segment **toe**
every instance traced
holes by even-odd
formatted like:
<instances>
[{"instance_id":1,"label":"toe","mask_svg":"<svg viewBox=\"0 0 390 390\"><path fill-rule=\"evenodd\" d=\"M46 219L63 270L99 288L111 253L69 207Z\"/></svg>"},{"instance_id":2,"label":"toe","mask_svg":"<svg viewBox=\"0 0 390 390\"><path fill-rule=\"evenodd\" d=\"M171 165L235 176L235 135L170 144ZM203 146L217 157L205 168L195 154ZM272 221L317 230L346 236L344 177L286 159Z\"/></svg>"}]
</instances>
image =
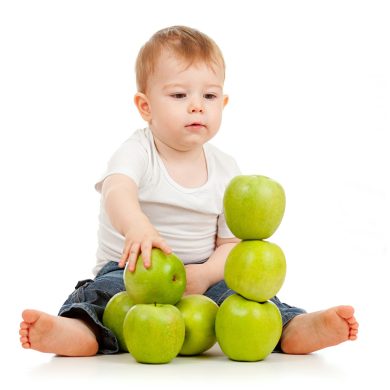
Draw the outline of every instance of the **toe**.
<instances>
[{"instance_id":1,"label":"toe","mask_svg":"<svg viewBox=\"0 0 390 390\"><path fill-rule=\"evenodd\" d=\"M34 323L39 317L41 313L41 312L34 310L27 309L22 312L22 317L25 323L30 324Z\"/></svg>"},{"instance_id":2,"label":"toe","mask_svg":"<svg viewBox=\"0 0 390 390\"><path fill-rule=\"evenodd\" d=\"M346 318L346 320L348 323L348 324L352 325L357 324L358 326L358 322L357 322L355 317L353 316L349 318Z\"/></svg>"},{"instance_id":3,"label":"toe","mask_svg":"<svg viewBox=\"0 0 390 390\"><path fill-rule=\"evenodd\" d=\"M28 329L30 325L31 324L24 322L26 321L24 321L20 323L20 329Z\"/></svg>"},{"instance_id":4,"label":"toe","mask_svg":"<svg viewBox=\"0 0 390 390\"><path fill-rule=\"evenodd\" d=\"M357 322L355 323L350 325L350 328L356 330L359 328L359 324Z\"/></svg>"},{"instance_id":5,"label":"toe","mask_svg":"<svg viewBox=\"0 0 390 390\"><path fill-rule=\"evenodd\" d=\"M348 306L344 305L343 306L339 306L335 308L338 315L343 318L349 322L349 320L354 319L354 309L352 306Z\"/></svg>"},{"instance_id":6,"label":"toe","mask_svg":"<svg viewBox=\"0 0 390 390\"><path fill-rule=\"evenodd\" d=\"M349 333L351 335L356 336L358 332L358 330L356 329L351 329Z\"/></svg>"},{"instance_id":7,"label":"toe","mask_svg":"<svg viewBox=\"0 0 390 390\"><path fill-rule=\"evenodd\" d=\"M19 331L19 335L22 336L27 336L28 334L28 330L26 329L20 329Z\"/></svg>"}]
</instances>

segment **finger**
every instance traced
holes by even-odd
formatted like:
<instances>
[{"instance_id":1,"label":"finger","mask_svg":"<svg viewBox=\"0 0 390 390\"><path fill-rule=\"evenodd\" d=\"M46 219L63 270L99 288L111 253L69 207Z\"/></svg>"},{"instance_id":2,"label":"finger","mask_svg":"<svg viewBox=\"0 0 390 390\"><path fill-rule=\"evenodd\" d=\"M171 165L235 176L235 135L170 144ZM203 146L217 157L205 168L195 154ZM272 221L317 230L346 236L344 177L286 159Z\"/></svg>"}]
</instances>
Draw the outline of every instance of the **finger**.
<instances>
[{"instance_id":1,"label":"finger","mask_svg":"<svg viewBox=\"0 0 390 390\"><path fill-rule=\"evenodd\" d=\"M162 241L156 241L154 244L154 246L159 248L164 252L167 254L171 254L172 252L172 250L164 240L160 240Z\"/></svg>"},{"instance_id":2,"label":"finger","mask_svg":"<svg viewBox=\"0 0 390 390\"><path fill-rule=\"evenodd\" d=\"M129 244L125 246L122 256L120 259L118 264L120 268L124 267L129 257L131 245L131 243L129 243Z\"/></svg>"},{"instance_id":3,"label":"finger","mask_svg":"<svg viewBox=\"0 0 390 390\"><path fill-rule=\"evenodd\" d=\"M133 243L130 250L130 254L128 262L128 269L130 272L134 272L140 249L140 244L138 243Z\"/></svg>"},{"instance_id":4,"label":"finger","mask_svg":"<svg viewBox=\"0 0 390 390\"><path fill-rule=\"evenodd\" d=\"M152 243L149 241L144 241L141 247L142 255L144 266L146 268L150 268L151 264L151 253Z\"/></svg>"}]
</instances>

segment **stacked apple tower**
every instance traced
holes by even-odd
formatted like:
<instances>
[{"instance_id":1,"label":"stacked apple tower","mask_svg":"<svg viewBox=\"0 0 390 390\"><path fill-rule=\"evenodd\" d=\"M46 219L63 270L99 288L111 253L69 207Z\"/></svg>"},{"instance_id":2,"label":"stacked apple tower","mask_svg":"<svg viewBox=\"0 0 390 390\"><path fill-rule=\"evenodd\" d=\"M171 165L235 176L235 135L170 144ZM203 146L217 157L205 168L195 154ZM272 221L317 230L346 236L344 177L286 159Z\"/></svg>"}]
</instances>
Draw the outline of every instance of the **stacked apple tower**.
<instances>
[{"instance_id":1,"label":"stacked apple tower","mask_svg":"<svg viewBox=\"0 0 390 390\"><path fill-rule=\"evenodd\" d=\"M282 319L278 308L270 299L274 297L283 285L286 272L286 263L284 253L278 245L265 240L273 235L283 218L285 207L285 194L281 185L268 177L256 175L241 175L233 178L226 189L224 196L224 211L227 224L234 235L242 241L233 248L226 261L224 275L227 286L236 292L223 302L218 311L215 326L217 340L223 352L232 360L245 361L257 361L265 359L274 349L280 339L282 331Z\"/></svg>"}]
</instances>

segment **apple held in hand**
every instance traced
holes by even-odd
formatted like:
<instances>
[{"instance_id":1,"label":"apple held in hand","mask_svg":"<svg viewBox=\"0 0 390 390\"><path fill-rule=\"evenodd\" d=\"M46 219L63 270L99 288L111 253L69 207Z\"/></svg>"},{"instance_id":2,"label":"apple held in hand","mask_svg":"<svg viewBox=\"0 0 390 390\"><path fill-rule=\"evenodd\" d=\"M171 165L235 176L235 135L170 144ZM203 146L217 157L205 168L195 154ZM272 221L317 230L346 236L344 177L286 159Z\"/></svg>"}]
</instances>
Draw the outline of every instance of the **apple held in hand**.
<instances>
[{"instance_id":1,"label":"apple held in hand","mask_svg":"<svg viewBox=\"0 0 390 390\"><path fill-rule=\"evenodd\" d=\"M244 297L259 302L263 302L275 296L282 286L286 275L286 262L284 254L280 247L273 243L259 240L250 240L241 242L234 247L229 254L225 263L224 274L225 281L228 287Z\"/></svg>"},{"instance_id":2,"label":"apple held in hand","mask_svg":"<svg viewBox=\"0 0 390 390\"><path fill-rule=\"evenodd\" d=\"M137 361L141 363L168 363L177 356L183 344L185 335L185 327L184 320L178 308L175 306L167 304L137 304L130 309L124 320L123 331L124 336L128 350Z\"/></svg>"},{"instance_id":3,"label":"apple held in hand","mask_svg":"<svg viewBox=\"0 0 390 390\"><path fill-rule=\"evenodd\" d=\"M218 305L211 299L203 295L194 294L183 297L176 305L182 314L185 324L185 339L182 347L180 351L180 355L195 355L203 353L210 348L216 343L215 326L215 320L218 309Z\"/></svg>"},{"instance_id":4,"label":"apple held in hand","mask_svg":"<svg viewBox=\"0 0 390 390\"><path fill-rule=\"evenodd\" d=\"M276 230L280 224L284 214L285 208L285 193L281 185L275 181L267 177L259 175L239 175L232 179L225 190L223 202L226 221L229 228L235 236L243 240L252 239L265 239L271 236Z\"/></svg>"},{"instance_id":5,"label":"apple held in hand","mask_svg":"<svg viewBox=\"0 0 390 390\"><path fill-rule=\"evenodd\" d=\"M276 305L269 301L262 303L252 301L244 298L237 294L229 296L221 305L216 316L216 334L218 342L222 350L230 359L240 361L257 361L265 359L274 349L280 339L282 332L282 317Z\"/></svg>"},{"instance_id":6,"label":"apple held in hand","mask_svg":"<svg viewBox=\"0 0 390 390\"><path fill-rule=\"evenodd\" d=\"M124 319L127 313L134 304L132 300L125 290L116 294L110 299L105 308L103 315L102 321L104 326L110 329L115 335L118 341L121 350L127 352L127 347L123 335L123 325Z\"/></svg>"},{"instance_id":7,"label":"apple held in hand","mask_svg":"<svg viewBox=\"0 0 390 390\"><path fill-rule=\"evenodd\" d=\"M184 266L181 260L174 254L167 255L161 249L153 248L151 252L151 267L147 269L143 266L142 254L138 258L136 268L134 272L128 272L127 265L124 274L124 282L126 290L135 303L151 303L170 304L175 305L181 298L184 292L186 285L186 274Z\"/></svg>"}]
</instances>

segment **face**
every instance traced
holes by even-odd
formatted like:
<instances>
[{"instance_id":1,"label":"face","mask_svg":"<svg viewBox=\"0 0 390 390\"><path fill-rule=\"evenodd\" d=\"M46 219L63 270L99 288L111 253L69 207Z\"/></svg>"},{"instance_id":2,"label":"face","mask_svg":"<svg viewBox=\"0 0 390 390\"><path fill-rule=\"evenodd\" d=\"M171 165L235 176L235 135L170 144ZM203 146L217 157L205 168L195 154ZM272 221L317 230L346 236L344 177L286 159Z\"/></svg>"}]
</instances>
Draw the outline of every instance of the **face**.
<instances>
[{"instance_id":1,"label":"face","mask_svg":"<svg viewBox=\"0 0 390 390\"><path fill-rule=\"evenodd\" d=\"M217 132L221 123L223 109L229 99L223 95L223 83L224 79L223 70L217 66L213 68L203 63L194 64L190 66L167 52L163 52L158 62L154 74L148 79L148 88L145 94L138 93L134 99L142 116L148 123L155 137L167 147L180 151L188 151L201 146L213 137Z\"/></svg>"}]
</instances>

